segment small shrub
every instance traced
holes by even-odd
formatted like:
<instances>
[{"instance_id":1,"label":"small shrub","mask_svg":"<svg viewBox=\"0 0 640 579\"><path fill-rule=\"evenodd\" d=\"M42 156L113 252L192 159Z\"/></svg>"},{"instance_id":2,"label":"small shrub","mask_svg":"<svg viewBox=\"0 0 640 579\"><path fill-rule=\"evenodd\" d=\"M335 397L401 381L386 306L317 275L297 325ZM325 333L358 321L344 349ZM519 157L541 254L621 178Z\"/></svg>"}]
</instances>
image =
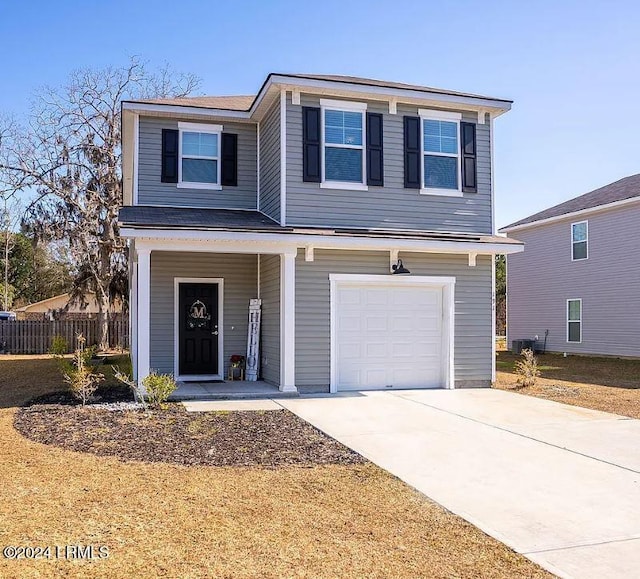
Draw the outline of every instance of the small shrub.
<instances>
[{"instance_id":1,"label":"small shrub","mask_svg":"<svg viewBox=\"0 0 640 579\"><path fill-rule=\"evenodd\" d=\"M522 387L527 387L535 385L540 374L537 364L537 360L532 349L525 349L521 351L522 359L517 361L515 365L515 372L517 376L517 383Z\"/></svg>"},{"instance_id":2,"label":"small shrub","mask_svg":"<svg viewBox=\"0 0 640 579\"><path fill-rule=\"evenodd\" d=\"M58 356L62 356L68 352L68 342L63 336L57 335L52 338L51 345L49 352L54 357Z\"/></svg>"},{"instance_id":3,"label":"small shrub","mask_svg":"<svg viewBox=\"0 0 640 579\"><path fill-rule=\"evenodd\" d=\"M85 344L86 340L82 334L77 335L77 346L71 362L68 361L61 356L59 358L63 371L64 380L69 386L71 393L76 399L80 400L83 406L92 398L99 385L104 379L104 375L95 371L95 369L88 363L93 354L92 348L85 348Z\"/></svg>"},{"instance_id":4,"label":"small shrub","mask_svg":"<svg viewBox=\"0 0 640 579\"><path fill-rule=\"evenodd\" d=\"M150 405L155 407L159 407L168 400L169 396L176 390L177 386L172 374L159 374L153 371L141 381L146 392L146 397Z\"/></svg>"},{"instance_id":5,"label":"small shrub","mask_svg":"<svg viewBox=\"0 0 640 579\"><path fill-rule=\"evenodd\" d=\"M144 403L145 399L152 406L157 408L167 401L169 397L176 389L177 385L172 375L168 374L159 374L153 371L146 377L142 381L143 388L128 374L113 366L114 377L119 381L129 386L132 390L137 400Z\"/></svg>"}]
</instances>

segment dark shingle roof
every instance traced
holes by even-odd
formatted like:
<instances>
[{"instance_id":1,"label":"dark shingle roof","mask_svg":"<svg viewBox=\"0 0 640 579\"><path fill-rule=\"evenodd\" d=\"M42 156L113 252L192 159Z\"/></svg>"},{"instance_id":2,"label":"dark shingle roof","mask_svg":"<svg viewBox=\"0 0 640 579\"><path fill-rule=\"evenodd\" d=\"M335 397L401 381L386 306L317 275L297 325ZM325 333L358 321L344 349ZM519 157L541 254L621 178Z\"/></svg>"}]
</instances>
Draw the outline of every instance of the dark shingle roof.
<instances>
[{"instance_id":1,"label":"dark shingle roof","mask_svg":"<svg viewBox=\"0 0 640 579\"><path fill-rule=\"evenodd\" d=\"M295 74L283 74L281 75L296 78L300 78L325 81L346 83L387 88L393 88L401 90L423 91L446 95L476 98L481 98L502 101L508 103L514 102L507 99L489 97L481 95L431 87L421 85L417 85L360 77L344 75Z\"/></svg>"},{"instance_id":2,"label":"dark shingle roof","mask_svg":"<svg viewBox=\"0 0 640 579\"><path fill-rule=\"evenodd\" d=\"M240 95L232 96L204 96L190 97L168 98L145 99L135 102L154 104L171 105L186 106L226 110L245 111L249 110L255 98L255 95Z\"/></svg>"},{"instance_id":3,"label":"dark shingle roof","mask_svg":"<svg viewBox=\"0 0 640 579\"><path fill-rule=\"evenodd\" d=\"M424 92L463 97L489 99L506 103L512 103L511 100L449 90L425 86L352 76L338 75L270 73L265 84L271 76L276 76L332 82L377 87ZM185 106L238 111L249 111L256 97L255 95L231 95L229 96L207 96L147 99L132 101L136 102L152 104Z\"/></svg>"},{"instance_id":4,"label":"dark shingle roof","mask_svg":"<svg viewBox=\"0 0 640 579\"><path fill-rule=\"evenodd\" d=\"M640 196L640 174L636 174L619 180L615 182L537 213L513 223L501 229L501 231L507 230L514 227L532 223L539 221L605 205L616 202L634 198Z\"/></svg>"},{"instance_id":5,"label":"dark shingle roof","mask_svg":"<svg viewBox=\"0 0 640 579\"><path fill-rule=\"evenodd\" d=\"M123 225L130 225L138 227L200 228L226 229L256 231L266 230L270 231L287 230L265 215L257 211L168 207L134 206L121 207L119 214L119 222Z\"/></svg>"}]
</instances>

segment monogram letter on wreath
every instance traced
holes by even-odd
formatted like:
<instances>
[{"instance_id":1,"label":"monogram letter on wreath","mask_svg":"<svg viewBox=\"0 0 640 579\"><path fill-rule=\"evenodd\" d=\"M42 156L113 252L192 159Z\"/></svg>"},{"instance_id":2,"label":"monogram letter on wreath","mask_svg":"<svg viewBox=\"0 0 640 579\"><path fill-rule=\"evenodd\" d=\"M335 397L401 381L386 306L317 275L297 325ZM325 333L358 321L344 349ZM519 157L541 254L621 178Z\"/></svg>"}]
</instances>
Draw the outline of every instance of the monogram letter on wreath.
<instances>
[{"instance_id":1,"label":"monogram letter on wreath","mask_svg":"<svg viewBox=\"0 0 640 579\"><path fill-rule=\"evenodd\" d=\"M211 316L208 312L205 304L201 300L196 300L189 308L187 318L187 327L190 329L208 329L210 324Z\"/></svg>"}]
</instances>

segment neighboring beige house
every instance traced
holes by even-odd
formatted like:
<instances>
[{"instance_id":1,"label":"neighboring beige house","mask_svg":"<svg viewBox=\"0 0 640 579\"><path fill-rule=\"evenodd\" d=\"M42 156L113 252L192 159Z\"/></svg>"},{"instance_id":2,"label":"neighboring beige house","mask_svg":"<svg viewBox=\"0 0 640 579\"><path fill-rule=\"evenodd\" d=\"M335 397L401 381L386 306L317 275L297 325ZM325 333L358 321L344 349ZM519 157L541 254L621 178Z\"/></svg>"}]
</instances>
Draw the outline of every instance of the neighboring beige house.
<instances>
[{"instance_id":1,"label":"neighboring beige house","mask_svg":"<svg viewBox=\"0 0 640 579\"><path fill-rule=\"evenodd\" d=\"M77 300L70 302L70 293L65 293L24 306L15 310L18 320L34 320L73 319L84 318L88 319L95 318L98 312L97 300L95 298L95 294L91 293L84 296L84 304ZM112 314L118 314L122 312L122 304L119 300L112 305Z\"/></svg>"}]
</instances>

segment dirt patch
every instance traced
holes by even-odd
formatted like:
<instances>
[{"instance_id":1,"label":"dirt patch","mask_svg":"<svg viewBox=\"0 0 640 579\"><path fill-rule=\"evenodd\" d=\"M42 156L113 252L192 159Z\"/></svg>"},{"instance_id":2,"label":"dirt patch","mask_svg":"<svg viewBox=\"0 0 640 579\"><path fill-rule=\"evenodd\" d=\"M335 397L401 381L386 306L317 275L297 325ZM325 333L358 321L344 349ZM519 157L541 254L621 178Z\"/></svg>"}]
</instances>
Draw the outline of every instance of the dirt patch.
<instances>
[{"instance_id":1,"label":"dirt patch","mask_svg":"<svg viewBox=\"0 0 640 579\"><path fill-rule=\"evenodd\" d=\"M114 456L126 461L161 462L193 466L250 466L273 467L288 465L358 464L365 462L362 457L286 410L190 413L180 404L169 404L161 410L128 410L122 411L76 405L65 392L47 395L17 411L14 420L15 428L24 436L34 441L75 451L92 453L101 456Z\"/></svg>"},{"instance_id":2,"label":"dirt patch","mask_svg":"<svg viewBox=\"0 0 640 579\"><path fill-rule=\"evenodd\" d=\"M496 388L515 391L519 393L591 409L598 410L640 419L640 360L578 356L566 356L551 354L536 355L541 375L535 386L522 388L517 385L514 370L515 361L520 358L509 352L499 352L497 356L497 373Z\"/></svg>"}]
</instances>

